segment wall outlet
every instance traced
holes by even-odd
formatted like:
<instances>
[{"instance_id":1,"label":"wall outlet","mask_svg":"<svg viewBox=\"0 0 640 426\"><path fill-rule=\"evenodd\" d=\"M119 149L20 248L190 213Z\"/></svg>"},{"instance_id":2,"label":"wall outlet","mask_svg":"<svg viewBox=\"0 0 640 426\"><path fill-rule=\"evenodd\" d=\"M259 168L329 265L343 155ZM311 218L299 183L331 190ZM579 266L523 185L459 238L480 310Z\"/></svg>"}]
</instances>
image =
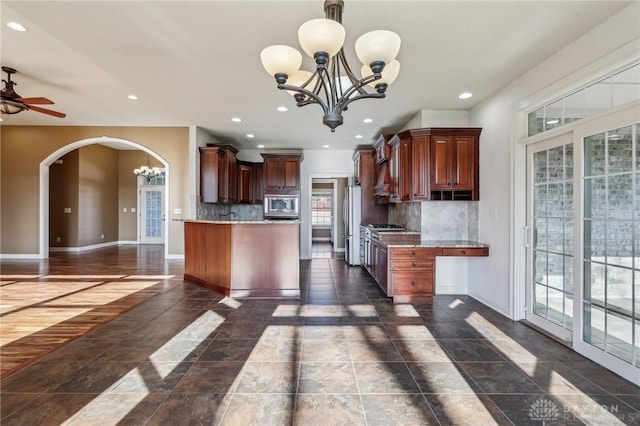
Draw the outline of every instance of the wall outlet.
<instances>
[{"instance_id":1,"label":"wall outlet","mask_svg":"<svg viewBox=\"0 0 640 426\"><path fill-rule=\"evenodd\" d=\"M61 241L61 237L56 237L56 242L60 243Z\"/></svg>"},{"instance_id":2,"label":"wall outlet","mask_svg":"<svg viewBox=\"0 0 640 426\"><path fill-rule=\"evenodd\" d=\"M104 234L101 234L101 239L104 239L105 238Z\"/></svg>"},{"instance_id":3,"label":"wall outlet","mask_svg":"<svg viewBox=\"0 0 640 426\"><path fill-rule=\"evenodd\" d=\"M136 208L132 208L129 210L133 213L137 212L136 211Z\"/></svg>"},{"instance_id":4,"label":"wall outlet","mask_svg":"<svg viewBox=\"0 0 640 426\"><path fill-rule=\"evenodd\" d=\"M71 208L67 207L65 208L64 209L64 213L71 213Z\"/></svg>"},{"instance_id":5,"label":"wall outlet","mask_svg":"<svg viewBox=\"0 0 640 426\"><path fill-rule=\"evenodd\" d=\"M127 207L123 208L123 213L126 213L127 212L127 208L125 208Z\"/></svg>"}]
</instances>

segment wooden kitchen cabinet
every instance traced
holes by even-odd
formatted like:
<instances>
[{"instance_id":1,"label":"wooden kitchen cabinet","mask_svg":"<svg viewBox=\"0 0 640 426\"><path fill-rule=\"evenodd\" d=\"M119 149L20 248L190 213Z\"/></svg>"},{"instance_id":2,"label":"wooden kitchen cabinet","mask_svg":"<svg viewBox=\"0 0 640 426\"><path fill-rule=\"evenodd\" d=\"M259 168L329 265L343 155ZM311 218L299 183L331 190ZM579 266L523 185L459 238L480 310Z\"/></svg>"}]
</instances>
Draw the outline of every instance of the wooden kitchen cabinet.
<instances>
[{"instance_id":1,"label":"wooden kitchen cabinet","mask_svg":"<svg viewBox=\"0 0 640 426\"><path fill-rule=\"evenodd\" d=\"M373 223L386 223L388 220L388 205L385 203L379 203L375 191L375 187L378 177L378 167L374 161L374 149L361 149L355 151L353 156L354 166L354 182L361 187L361 197L360 201L361 211L361 225L367 225Z\"/></svg>"},{"instance_id":2,"label":"wooden kitchen cabinet","mask_svg":"<svg viewBox=\"0 0 640 426\"><path fill-rule=\"evenodd\" d=\"M237 199L239 204L263 204L263 176L262 178L263 170L262 163L255 163L242 161L238 161L237 164L238 186L238 195Z\"/></svg>"},{"instance_id":3,"label":"wooden kitchen cabinet","mask_svg":"<svg viewBox=\"0 0 640 426\"><path fill-rule=\"evenodd\" d=\"M439 200L479 200L479 136L482 128L422 128L403 131L393 136L389 142L392 149L391 158L391 191L390 202Z\"/></svg>"},{"instance_id":4,"label":"wooden kitchen cabinet","mask_svg":"<svg viewBox=\"0 0 640 426\"><path fill-rule=\"evenodd\" d=\"M235 203L237 200L237 164L236 155L238 150L232 146L227 144L213 144L208 146L199 148L200 156L200 198L201 202L210 203Z\"/></svg>"},{"instance_id":5,"label":"wooden kitchen cabinet","mask_svg":"<svg viewBox=\"0 0 640 426\"><path fill-rule=\"evenodd\" d=\"M478 135L433 135L431 139L431 148L432 152L430 168L431 189L434 199L468 199L475 200L479 199L478 182Z\"/></svg>"},{"instance_id":6,"label":"wooden kitchen cabinet","mask_svg":"<svg viewBox=\"0 0 640 426\"><path fill-rule=\"evenodd\" d=\"M263 171L264 181L264 192L267 194L292 194L299 193L300 189L300 163L302 159L302 154L261 154L264 159Z\"/></svg>"},{"instance_id":7,"label":"wooden kitchen cabinet","mask_svg":"<svg viewBox=\"0 0 640 426\"><path fill-rule=\"evenodd\" d=\"M394 135L386 134L381 134L378 138L373 144L373 147L375 151L375 155L374 159L376 164L381 164L389 160L391 156L391 152L389 144L390 139Z\"/></svg>"},{"instance_id":8,"label":"wooden kitchen cabinet","mask_svg":"<svg viewBox=\"0 0 640 426\"><path fill-rule=\"evenodd\" d=\"M398 248L390 247L388 255L389 259L388 278L388 295L393 297L394 303L432 303L432 299L435 292L435 256L440 255L443 250L436 248L417 247L415 248Z\"/></svg>"}]
</instances>

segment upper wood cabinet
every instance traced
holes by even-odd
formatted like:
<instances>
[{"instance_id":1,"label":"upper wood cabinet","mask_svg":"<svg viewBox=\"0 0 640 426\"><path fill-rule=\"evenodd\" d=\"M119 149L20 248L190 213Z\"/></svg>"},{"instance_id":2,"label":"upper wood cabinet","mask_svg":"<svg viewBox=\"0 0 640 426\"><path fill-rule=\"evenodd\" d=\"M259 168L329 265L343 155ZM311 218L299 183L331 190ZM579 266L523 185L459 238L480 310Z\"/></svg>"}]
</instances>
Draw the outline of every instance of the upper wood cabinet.
<instances>
[{"instance_id":1,"label":"upper wood cabinet","mask_svg":"<svg viewBox=\"0 0 640 426\"><path fill-rule=\"evenodd\" d=\"M388 220L388 205L377 203L377 195L373 192L378 178L379 168L374 162L375 151L370 148L364 149L356 150L353 156L354 166L354 180L356 184L361 186L361 198L360 202L361 208L361 220L360 224L365 225L373 223L386 223Z\"/></svg>"},{"instance_id":2,"label":"upper wood cabinet","mask_svg":"<svg viewBox=\"0 0 640 426\"><path fill-rule=\"evenodd\" d=\"M392 149L392 187L395 192L389 199L394 202L405 201L448 200L479 200L479 136L482 128L424 128L405 131L393 136L389 142Z\"/></svg>"},{"instance_id":3,"label":"upper wood cabinet","mask_svg":"<svg viewBox=\"0 0 640 426\"><path fill-rule=\"evenodd\" d=\"M237 180L236 159L237 149L230 145L224 144L214 144L199 148L200 156L200 198L201 202L210 203L235 203L237 199Z\"/></svg>"},{"instance_id":4,"label":"upper wood cabinet","mask_svg":"<svg viewBox=\"0 0 640 426\"><path fill-rule=\"evenodd\" d=\"M263 171L264 181L264 192L267 194L286 194L299 193L300 189L300 163L302 159L302 154L261 154L264 159Z\"/></svg>"},{"instance_id":5,"label":"upper wood cabinet","mask_svg":"<svg viewBox=\"0 0 640 426\"><path fill-rule=\"evenodd\" d=\"M373 147L375 151L375 160L376 164L380 164L384 162L389 160L391 153L390 147L388 143L393 135L385 134L381 134L375 142L373 143Z\"/></svg>"},{"instance_id":6,"label":"upper wood cabinet","mask_svg":"<svg viewBox=\"0 0 640 426\"><path fill-rule=\"evenodd\" d=\"M263 167L262 163L258 163L242 161L238 161L237 165L238 173L238 204L263 204Z\"/></svg>"}]
</instances>

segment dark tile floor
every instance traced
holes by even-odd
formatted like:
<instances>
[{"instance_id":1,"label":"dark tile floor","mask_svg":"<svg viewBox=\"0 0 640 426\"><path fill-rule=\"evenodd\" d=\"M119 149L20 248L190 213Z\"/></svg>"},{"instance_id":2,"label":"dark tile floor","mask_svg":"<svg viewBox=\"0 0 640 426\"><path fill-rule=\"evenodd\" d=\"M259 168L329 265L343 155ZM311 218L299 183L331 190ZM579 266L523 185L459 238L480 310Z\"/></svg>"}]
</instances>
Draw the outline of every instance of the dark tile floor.
<instances>
[{"instance_id":1,"label":"dark tile floor","mask_svg":"<svg viewBox=\"0 0 640 426\"><path fill-rule=\"evenodd\" d=\"M301 261L302 300L228 300L187 282L158 295L1 382L1 423L5 425L67 424L78 425L172 425L197 424L248 425L385 425L454 424L487 425L592 424L597 425L640 424L640 389L522 324L513 322L467 296L436 296L433 305L392 305L362 268L347 266L341 258Z\"/></svg>"}]
</instances>

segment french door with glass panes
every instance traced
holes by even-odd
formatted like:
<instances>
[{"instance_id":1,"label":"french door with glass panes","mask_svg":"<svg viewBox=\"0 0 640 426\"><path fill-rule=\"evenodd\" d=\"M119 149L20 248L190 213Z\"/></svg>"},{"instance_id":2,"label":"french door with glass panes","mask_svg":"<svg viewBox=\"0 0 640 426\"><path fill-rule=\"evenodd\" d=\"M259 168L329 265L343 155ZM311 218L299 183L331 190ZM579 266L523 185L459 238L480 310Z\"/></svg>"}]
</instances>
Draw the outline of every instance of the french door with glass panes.
<instances>
[{"instance_id":1,"label":"french door with glass panes","mask_svg":"<svg viewBox=\"0 0 640 426\"><path fill-rule=\"evenodd\" d=\"M567 342L580 353L640 385L640 122L593 133L594 125L527 146L527 243L527 320Z\"/></svg>"},{"instance_id":2,"label":"french door with glass panes","mask_svg":"<svg viewBox=\"0 0 640 426\"><path fill-rule=\"evenodd\" d=\"M548 331L566 341L571 341L574 321L573 305L574 233L574 145L570 133L527 147L528 229L527 274L527 303L526 320Z\"/></svg>"}]
</instances>

